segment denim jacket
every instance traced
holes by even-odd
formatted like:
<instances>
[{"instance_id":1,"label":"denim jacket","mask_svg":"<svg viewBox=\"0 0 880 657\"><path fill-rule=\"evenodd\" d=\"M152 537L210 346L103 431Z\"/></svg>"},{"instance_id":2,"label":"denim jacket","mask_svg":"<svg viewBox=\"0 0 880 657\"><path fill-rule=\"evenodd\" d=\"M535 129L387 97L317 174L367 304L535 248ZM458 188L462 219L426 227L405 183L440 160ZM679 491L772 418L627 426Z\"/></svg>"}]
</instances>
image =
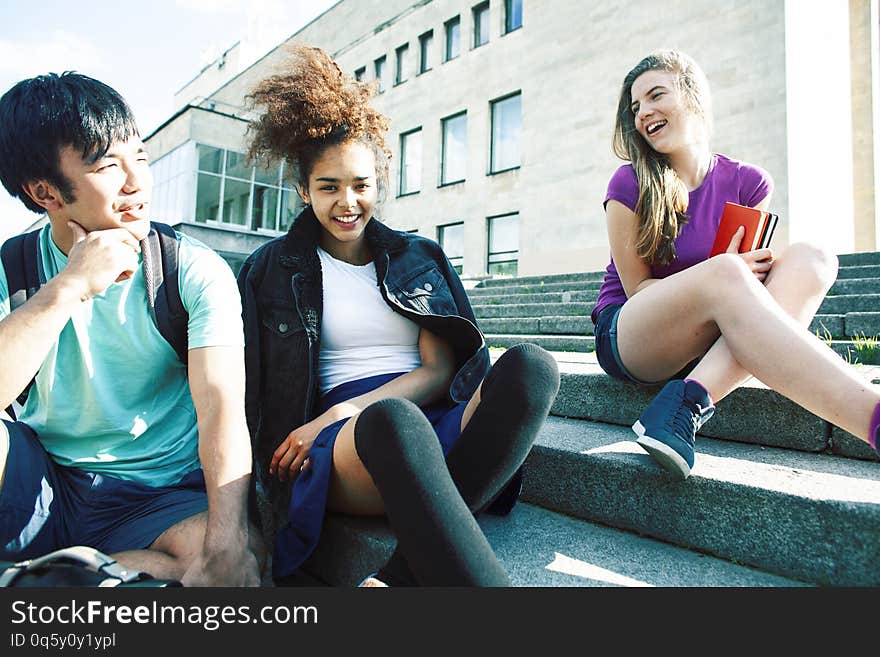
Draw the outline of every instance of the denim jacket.
<instances>
[{"instance_id":1,"label":"denim jacket","mask_svg":"<svg viewBox=\"0 0 880 657\"><path fill-rule=\"evenodd\" d=\"M268 467L275 450L291 431L318 416L318 361L321 345L321 322L323 306L322 272L317 252L321 227L310 206L306 208L294 222L287 234L265 244L248 257L237 276L244 312L246 383L245 409L254 451L256 481L262 508L266 494L271 499L275 520L285 517L290 497L291 484L268 476ZM375 263L379 290L388 307L449 342L454 351L457 372L449 388L448 397L455 402L468 401L490 368L489 352L460 279L438 244L424 237L392 230L374 218L366 225L365 236Z\"/></svg>"}]
</instances>

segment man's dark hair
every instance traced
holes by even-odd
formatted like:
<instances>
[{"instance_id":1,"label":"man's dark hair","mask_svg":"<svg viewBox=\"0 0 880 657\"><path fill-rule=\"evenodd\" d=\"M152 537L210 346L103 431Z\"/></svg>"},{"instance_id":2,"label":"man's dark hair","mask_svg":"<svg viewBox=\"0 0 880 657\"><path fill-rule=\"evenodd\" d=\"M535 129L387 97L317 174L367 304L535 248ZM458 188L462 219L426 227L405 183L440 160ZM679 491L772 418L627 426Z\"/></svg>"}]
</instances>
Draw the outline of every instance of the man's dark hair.
<instances>
[{"instance_id":1,"label":"man's dark hair","mask_svg":"<svg viewBox=\"0 0 880 657\"><path fill-rule=\"evenodd\" d=\"M69 146L81 152L83 160L96 161L105 155L113 143L126 140L139 134L132 110L118 92L102 82L68 70L60 75L51 73L19 82L0 98L0 181L11 195L20 199L28 209L40 213L45 211L29 197L22 187L26 183L44 180L57 187L66 203L74 201L72 185L60 171L59 154L62 147Z\"/></svg>"}]
</instances>

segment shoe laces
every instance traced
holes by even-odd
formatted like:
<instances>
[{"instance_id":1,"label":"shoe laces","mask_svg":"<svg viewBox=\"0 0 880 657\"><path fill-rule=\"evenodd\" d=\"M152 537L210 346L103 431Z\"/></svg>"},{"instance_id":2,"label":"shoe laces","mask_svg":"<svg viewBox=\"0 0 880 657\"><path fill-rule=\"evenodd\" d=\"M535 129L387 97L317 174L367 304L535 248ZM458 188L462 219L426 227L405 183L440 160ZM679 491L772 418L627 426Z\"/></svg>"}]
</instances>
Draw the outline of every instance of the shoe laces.
<instances>
[{"instance_id":1,"label":"shoe laces","mask_svg":"<svg viewBox=\"0 0 880 657\"><path fill-rule=\"evenodd\" d=\"M695 434L705 420L704 415L711 415L711 407L707 409L703 409L695 402L685 397L675 413L670 417L670 422L673 428L675 434L686 440L689 444L693 444Z\"/></svg>"}]
</instances>

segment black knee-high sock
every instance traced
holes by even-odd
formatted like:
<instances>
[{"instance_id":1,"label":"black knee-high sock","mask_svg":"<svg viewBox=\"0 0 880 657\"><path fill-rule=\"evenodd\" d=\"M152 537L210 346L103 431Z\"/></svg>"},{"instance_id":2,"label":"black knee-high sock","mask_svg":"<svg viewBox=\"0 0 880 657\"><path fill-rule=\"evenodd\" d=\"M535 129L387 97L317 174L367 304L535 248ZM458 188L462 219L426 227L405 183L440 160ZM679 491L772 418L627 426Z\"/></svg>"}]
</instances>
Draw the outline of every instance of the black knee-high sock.
<instances>
[{"instance_id":1,"label":"black knee-high sock","mask_svg":"<svg viewBox=\"0 0 880 657\"><path fill-rule=\"evenodd\" d=\"M510 582L469 508L462 499L446 467L443 455L432 426L415 404L403 399L386 399L368 406L358 417L354 430L356 451L382 496L389 522L398 539L398 550L403 554L413 578L421 585L466 586L509 586Z\"/></svg>"},{"instance_id":2,"label":"black knee-high sock","mask_svg":"<svg viewBox=\"0 0 880 657\"><path fill-rule=\"evenodd\" d=\"M461 496L472 512L477 513L485 509L500 492L524 462L558 392L560 381L558 367L551 354L536 345L525 343L509 348L496 362L482 383L480 403L461 435L447 456L447 468ZM401 586L414 583L404 551L396 550L389 561L378 572L379 579L391 585Z\"/></svg>"}]
</instances>

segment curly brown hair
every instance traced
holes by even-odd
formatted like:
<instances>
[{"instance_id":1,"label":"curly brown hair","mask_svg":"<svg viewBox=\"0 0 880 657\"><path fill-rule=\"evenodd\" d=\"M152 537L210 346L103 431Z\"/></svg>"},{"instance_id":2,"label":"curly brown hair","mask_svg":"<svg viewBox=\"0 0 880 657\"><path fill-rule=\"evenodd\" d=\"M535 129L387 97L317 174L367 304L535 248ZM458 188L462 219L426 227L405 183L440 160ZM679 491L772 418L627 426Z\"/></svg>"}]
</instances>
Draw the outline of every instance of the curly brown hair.
<instances>
[{"instance_id":1,"label":"curly brown hair","mask_svg":"<svg viewBox=\"0 0 880 657\"><path fill-rule=\"evenodd\" d=\"M384 136L389 127L389 119L372 108L369 101L376 91L376 83L364 83L345 75L333 59L322 49L302 44L294 44L289 50L291 56L278 73L260 81L246 97L250 106L263 108L262 114L248 128L249 143L248 156L252 161L285 162L292 168L294 180L304 189L308 189L308 179L315 162L328 147L354 141L362 142L373 150L376 161L377 180L381 197L387 184L388 164L391 154L386 146Z\"/></svg>"}]
</instances>

